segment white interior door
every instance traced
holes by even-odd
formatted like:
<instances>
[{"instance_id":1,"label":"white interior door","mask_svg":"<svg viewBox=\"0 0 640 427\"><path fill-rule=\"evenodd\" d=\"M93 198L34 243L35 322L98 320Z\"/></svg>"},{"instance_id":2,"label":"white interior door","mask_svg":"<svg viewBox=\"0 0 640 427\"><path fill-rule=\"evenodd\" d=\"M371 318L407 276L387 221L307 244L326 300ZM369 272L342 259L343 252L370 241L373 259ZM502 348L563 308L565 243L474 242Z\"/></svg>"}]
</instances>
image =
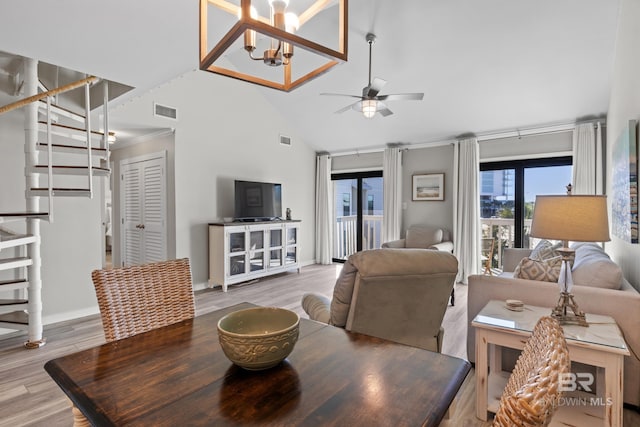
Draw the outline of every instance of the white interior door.
<instances>
[{"instance_id":1,"label":"white interior door","mask_svg":"<svg viewBox=\"0 0 640 427\"><path fill-rule=\"evenodd\" d=\"M121 165L121 196L122 240L122 259L123 265L133 265L165 260L167 256L166 217L166 160L164 152L155 155L132 159L124 160Z\"/></svg>"}]
</instances>

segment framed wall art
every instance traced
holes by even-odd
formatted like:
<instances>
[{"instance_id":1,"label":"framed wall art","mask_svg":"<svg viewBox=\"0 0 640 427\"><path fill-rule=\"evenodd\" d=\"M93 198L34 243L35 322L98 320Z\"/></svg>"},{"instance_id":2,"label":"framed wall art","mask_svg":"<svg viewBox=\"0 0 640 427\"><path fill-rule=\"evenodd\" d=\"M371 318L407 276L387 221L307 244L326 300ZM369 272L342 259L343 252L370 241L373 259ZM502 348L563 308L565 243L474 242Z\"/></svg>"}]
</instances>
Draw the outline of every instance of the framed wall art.
<instances>
[{"instance_id":1,"label":"framed wall art","mask_svg":"<svg viewBox=\"0 0 640 427\"><path fill-rule=\"evenodd\" d=\"M412 201L444 201L444 173L433 173L431 174L417 174L412 176Z\"/></svg>"},{"instance_id":2,"label":"framed wall art","mask_svg":"<svg viewBox=\"0 0 640 427\"><path fill-rule=\"evenodd\" d=\"M612 234L626 242L633 243L638 243L638 169L637 154L638 150L637 141L637 121L630 120L614 143L612 154L612 168L613 172L612 193Z\"/></svg>"}]
</instances>

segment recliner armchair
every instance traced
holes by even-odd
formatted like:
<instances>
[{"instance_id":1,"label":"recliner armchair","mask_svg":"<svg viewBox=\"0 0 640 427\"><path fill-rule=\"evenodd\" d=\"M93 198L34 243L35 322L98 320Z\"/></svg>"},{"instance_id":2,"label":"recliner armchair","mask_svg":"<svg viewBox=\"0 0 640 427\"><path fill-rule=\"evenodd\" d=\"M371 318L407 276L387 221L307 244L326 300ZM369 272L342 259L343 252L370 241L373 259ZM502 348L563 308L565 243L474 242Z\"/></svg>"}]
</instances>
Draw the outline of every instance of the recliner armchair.
<instances>
[{"instance_id":1,"label":"recliner armchair","mask_svg":"<svg viewBox=\"0 0 640 427\"><path fill-rule=\"evenodd\" d=\"M382 248L411 248L434 249L451 253L453 250L453 245L451 233L447 229L420 224L410 226L407 230L405 238L383 243Z\"/></svg>"},{"instance_id":2,"label":"recliner armchair","mask_svg":"<svg viewBox=\"0 0 640 427\"><path fill-rule=\"evenodd\" d=\"M451 233L447 229L423 224L417 224L411 226L407 229L405 238L386 242L381 245L382 248L411 248L430 249L434 250L445 251L449 253L453 253L453 245ZM455 305L455 290L452 288L450 296L451 306Z\"/></svg>"},{"instance_id":3,"label":"recliner armchair","mask_svg":"<svg viewBox=\"0 0 640 427\"><path fill-rule=\"evenodd\" d=\"M444 330L441 325L458 269L458 262L452 254L442 251L428 251L417 249L387 249L361 251L351 255L345 263L335 286L332 300L317 294L304 294L302 301L302 307L311 319L353 331L437 352L441 352Z\"/></svg>"}]
</instances>

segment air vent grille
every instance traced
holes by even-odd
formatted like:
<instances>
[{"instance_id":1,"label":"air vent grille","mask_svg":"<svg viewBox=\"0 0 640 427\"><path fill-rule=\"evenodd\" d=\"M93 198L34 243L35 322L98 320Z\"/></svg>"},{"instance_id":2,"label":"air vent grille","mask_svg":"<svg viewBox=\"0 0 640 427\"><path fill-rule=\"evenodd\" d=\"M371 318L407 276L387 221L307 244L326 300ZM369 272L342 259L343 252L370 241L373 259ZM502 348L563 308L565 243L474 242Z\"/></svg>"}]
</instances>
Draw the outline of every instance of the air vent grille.
<instances>
[{"instance_id":1,"label":"air vent grille","mask_svg":"<svg viewBox=\"0 0 640 427\"><path fill-rule=\"evenodd\" d=\"M284 135L280 135L280 144L287 146L291 146L292 140L291 142L291 137L286 136Z\"/></svg>"},{"instance_id":2,"label":"air vent grille","mask_svg":"<svg viewBox=\"0 0 640 427\"><path fill-rule=\"evenodd\" d=\"M160 104L156 103L154 103L154 115L157 116L163 117L175 120L177 120L177 109L175 108Z\"/></svg>"}]
</instances>

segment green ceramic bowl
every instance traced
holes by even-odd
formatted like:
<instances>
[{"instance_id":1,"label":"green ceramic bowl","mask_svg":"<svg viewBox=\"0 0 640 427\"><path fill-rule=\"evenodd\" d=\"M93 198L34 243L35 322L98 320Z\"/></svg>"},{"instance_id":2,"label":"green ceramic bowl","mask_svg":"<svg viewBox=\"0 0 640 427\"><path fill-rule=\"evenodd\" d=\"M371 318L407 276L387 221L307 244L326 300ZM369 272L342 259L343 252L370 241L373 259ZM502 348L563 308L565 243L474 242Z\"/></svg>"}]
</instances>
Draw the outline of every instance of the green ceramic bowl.
<instances>
[{"instance_id":1,"label":"green ceramic bowl","mask_svg":"<svg viewBox=\"0 0 640 427\"><path fill-rule=\"evenodd\" d=\"M271 307L256 307L233 312L220 319L217 326L220 345L227 358L237 365L248 370L261 370L273 367L282 361L291 353L298 338L299 330L299 316L294 312L286 309Z\"/></svg>"}]
</instances>

